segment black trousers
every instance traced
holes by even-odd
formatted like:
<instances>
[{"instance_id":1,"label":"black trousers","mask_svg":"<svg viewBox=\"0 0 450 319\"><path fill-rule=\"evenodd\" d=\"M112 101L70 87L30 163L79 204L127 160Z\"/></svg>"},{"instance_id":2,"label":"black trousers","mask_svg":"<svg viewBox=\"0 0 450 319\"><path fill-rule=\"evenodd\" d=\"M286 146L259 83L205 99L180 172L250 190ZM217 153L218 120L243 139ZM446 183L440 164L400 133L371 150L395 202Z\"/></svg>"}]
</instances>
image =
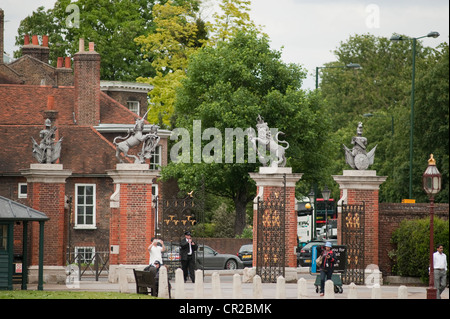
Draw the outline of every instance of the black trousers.
<instances>
[{"instance_id":1,"label":"black trousers","mask_svg":"<svg viewBox=\"0 0 450 319\"><path fill-rule=\"evenodd\" d=\"M181 260L181 264L185 283L187 280L188 276L188 274L194 284L195 282L195 274L194 265L195 267L194 256L192 255L188 255L187 258L187 260Z\"/></svg>"},{"instance_id":2,"label":"black trousers","mask_svg":"<svg viewBox=\"0 0 450 319\"><path fill-rule=\"evenodd\" d=\"M327 280L331 280L332 279L333 269L321 269L320 272L321 285L320 288L320 293L324 293L324 289L325 283Z\"/></svg>"}]
</instances>

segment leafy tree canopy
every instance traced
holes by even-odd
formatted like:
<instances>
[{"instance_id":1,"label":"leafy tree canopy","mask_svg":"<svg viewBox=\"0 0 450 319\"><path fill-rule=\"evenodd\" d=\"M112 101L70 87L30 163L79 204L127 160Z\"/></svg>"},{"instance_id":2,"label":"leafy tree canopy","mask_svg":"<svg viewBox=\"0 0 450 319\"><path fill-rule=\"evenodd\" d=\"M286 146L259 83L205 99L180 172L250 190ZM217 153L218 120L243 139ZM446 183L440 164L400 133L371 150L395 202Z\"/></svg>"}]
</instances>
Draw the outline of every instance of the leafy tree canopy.
<instances>
[{"instance_id":1,"label":"leafy tree canopy","mask_svg":"<svg viewBox=\"0 0 450 319\"><path fill-rule=\"evenodd\" d=\"M193 121L200 120L202 128L217 128L224 139L226 128L240 128L245 129L256 126L256 117L260 114L270 126L284 132L290 144L288 151L288 166L292 166L294 171L309 166L308 179L318 178L325 170L326 156L321 159L322 150L327 144L327 120L320 117L322 106L314 93L308 94L299 89L306 72L296 64L286 64L281 61L281 53L270 49L268 37L252 32L240 32L228 41L220 42L214 47L204 47L191 57L187 74L177 92L176 107L177 127L188 129L193 137ZM205 181L205 191L234 200L236 215L235 233L240 234L245 226L245 206L254 199L256 188L247 173L257 170L261 164L248 162L248 156L246 152L245 163L226 163L223 157L221 162L190 164L171 164L163 170L163 178L177 177L181 188L190 189L198 188L201 180ZM222 157L227 152L221 144ZM211 141L202 141L203 147Z\"/></svg>"}]
</instances>

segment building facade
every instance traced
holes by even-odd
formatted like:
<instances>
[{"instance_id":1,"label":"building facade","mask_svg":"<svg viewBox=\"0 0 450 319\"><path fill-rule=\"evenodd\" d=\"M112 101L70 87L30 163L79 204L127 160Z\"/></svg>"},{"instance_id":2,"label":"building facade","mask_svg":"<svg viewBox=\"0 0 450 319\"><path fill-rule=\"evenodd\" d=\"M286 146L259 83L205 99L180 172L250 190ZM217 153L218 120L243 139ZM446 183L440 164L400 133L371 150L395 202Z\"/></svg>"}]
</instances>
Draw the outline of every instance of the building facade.
<instances>
[{"instance_id":1,"label":"building facade","mask_svg":"<svg viewBox=\"0 0 450 319\"><path fill-rule=\"evenodd\" d=\"M22 57L7 64L0 58L0 129L3 138L0 148L0 195L46 213L50 219L46 224L46 233L44 255L44 265L48 269L65 267L69 256L83 256L87 259L100 250L109 251L112 213L111 198L117 187L108 172L115 169L119 162L113 140L119 136L125 137L147 110L147 94L152 87L144 84L121 82L104 82L100 80L101 57L95 50L94 42L85 47L84 41L80 38L79 51L72 57L59 57L56 68L48 64L48 37L26 36L22 51ZM41 133L48 123L55 129L54 141L61 140L60 158L53 164L39 164L33 155L32 138L39 143ZM149 164L153 176L158 176L158 170L167 163L167 142L171 132L159 129L158 134L161 139ZM21 255L23 227L19 222L14 228L14 254ZM154 177L150 184L153 194L162 193L158 181ZM60 282L65 276L48 275L45 282ZM28 229L32 245L37 245L36 230ZM143 263L146 259L146 247L140 247L143 251L136 251L142 256L136 260ZM28 255L30 265L36 265L38 256L32 253ZM148 132L152 126L145 121L144 132ZM3 28L0 28L0 43L3 44ZM0 9L0 25L2 25L4 14ZM129 158L123 158L125 163L133 163Z\"/></svg>"}]
</instances>

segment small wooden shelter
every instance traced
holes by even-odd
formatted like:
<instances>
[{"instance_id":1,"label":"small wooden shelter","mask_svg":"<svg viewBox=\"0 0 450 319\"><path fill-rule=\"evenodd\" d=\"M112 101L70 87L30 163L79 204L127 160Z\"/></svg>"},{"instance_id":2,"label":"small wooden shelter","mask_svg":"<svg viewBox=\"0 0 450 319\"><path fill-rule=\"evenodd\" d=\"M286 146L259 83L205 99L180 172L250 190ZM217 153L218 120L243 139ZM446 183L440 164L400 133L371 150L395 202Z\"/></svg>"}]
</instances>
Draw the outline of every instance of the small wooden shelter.
<instances>
[{"instance_id":1,"label":"small wooden shelter","mask_svg":"<svg viewBox=\"0 0 450 319\"><path fill-rule=\"evenodd\" d=\"M28 268L28 222L39 222L39 248L38 283L38 290L43 290L43 263L44 231L44 223L49 219L45 214L24 205L1 196L0 197L0 290L13 290L14 258L14 225L17 223L23 223L22 258L22 286L22 290L27 290Z\"/></svg>"}]
</instances>

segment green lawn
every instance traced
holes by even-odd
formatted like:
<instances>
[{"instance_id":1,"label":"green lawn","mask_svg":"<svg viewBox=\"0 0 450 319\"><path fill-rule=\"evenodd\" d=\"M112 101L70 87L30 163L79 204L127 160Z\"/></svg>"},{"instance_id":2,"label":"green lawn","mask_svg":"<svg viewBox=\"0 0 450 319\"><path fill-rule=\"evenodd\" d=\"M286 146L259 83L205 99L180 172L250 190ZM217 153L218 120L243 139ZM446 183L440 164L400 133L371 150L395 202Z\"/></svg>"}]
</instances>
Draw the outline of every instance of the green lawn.
<instances>
[{"instance_id":1,"label":"green lawn","mask_svg":"<svg viewBox=\"0 0 450 319\"><path fill-rule=\"evenodd\" d=\"M157 298L147 295L138 294L132 293L104 292L96 292L74 291L36 291L28 290L24 291L20 290L13 290L11 291L0 291L0 299L155 299Z\"/></svg>"}]
</instances>

